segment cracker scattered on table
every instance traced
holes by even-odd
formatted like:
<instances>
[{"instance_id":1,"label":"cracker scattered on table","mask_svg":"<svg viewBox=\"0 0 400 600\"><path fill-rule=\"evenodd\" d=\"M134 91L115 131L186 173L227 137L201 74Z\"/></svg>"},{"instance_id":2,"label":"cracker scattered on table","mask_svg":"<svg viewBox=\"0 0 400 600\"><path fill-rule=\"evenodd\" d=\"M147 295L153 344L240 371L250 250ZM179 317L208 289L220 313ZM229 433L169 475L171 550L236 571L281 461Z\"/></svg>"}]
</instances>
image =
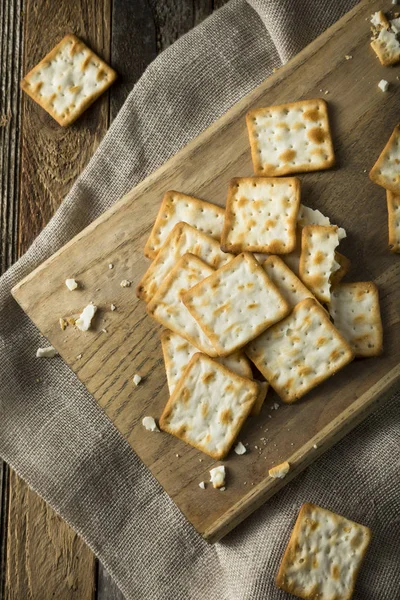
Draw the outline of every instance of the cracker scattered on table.
<instances>
[{"instance_id":1,"label":"cracker scattered on table","mask_svg":"<svg viewBox=\"0 0 400 600\"><path fill-rule=\"evenodd\" d=\"M205 334L183 303L181 298L182 294L211 274L214 270L195 255L185 253L162 283L158 290L147 305L147 313L158 322L164 326L185 338L199 350L215 357L216 352Z\"/></svg>"},{"instance_id":2,"label":"cracker scattered on table","mask_svg":"<svg viewBox=\"0 0 400 600\"><path fill-rule=\"evenodd\" d=\"M334 272L339 270L340 266L335 259L335 249L339 243L339 236L337 226L330 226L310 225L303 228L302 232L301 251L299 267L299 271L301 279L313 293L318 300L325 303L330 302L331 290L331 277Z\"/></svg>"},{"instance_id":3,"label":"cracker scattered on table","mask_svg":"<svg viewBox=\"0 0 400 600\"><path fill-rule=\"evenodd\" d=\"M287 317L271 327L246 347L246 353L285 403L293 403L308 392L349 363L353 358L352 350L344 338L337 330L331 322L324 308L314 300L307 298L299 303Z\"/></svg>"},{"instance_id":4,"label":"cracker scattered on table","mask_svg":"<svg viewBox=\"0 0 400 600\"><path fill-rule=\"evenodd\" d=\"M259 335L268 327L280 320L289 312L290 308L286 301L269 279L261 266L250 253L242 253L223 267L195 286L183 295L183 302L200 325L219 355L224 356L231 354Z\"/></svg>"},{"instance_id":5,"label":"cracker scattered on table","mask_svg":"<svg viewBox=\"0 0 400 600\"><path fill-rule=\"evenodd\" d=\"M283 479L288 473L290 469L290 463L286 461L282 463L275 466L270 469L268 473L270 477L275 478Z\"/></svg>"},{"instance_id":6,"label":"cracker scattered on table","mask_svg":"<svg viewBox=\"0 0 400 600\"><path fill-rule=\"evenodd\" d=\"M236 253L246 251L260 253L269 253L280 254L291 252L296 246L296 226L297 216L300 204L300 180L294 177L283 178L248 177L232 179L229 186L224 225L221 238L221 248L225 251Z\"/></svg>"},{"instance_id":7,"label":"cracker scattered on table","mask_svg":"<svg viewBox=\"0 0 400 600\"><path fill-rule=\"evenodd\" d=\"M254 171L255 175L270 176L278 176L293 173L314 171L332 167L335 163L334 153L328 117L327 103L322 99L312 99L252 110L248 113L246 118L251 148Z\"/></svg>"},{"instance_id":8,"label":"cracker scattered on table","mask_svg":"<svg viewBox=\"0 0 400 600\"><path fill-rule=\"evenodd\" d=\"M263 406L270 387L268 382L256 381L258 388L258 392L257 397L250 414L252 416L258 416L260 413Z\"/></svg>"},{"instance_id":9,"label":"cracker scattered on table","mask_svg":"<svg viewBox=\"0 0 400 600\"><path fill-rule=\"evenodd\" d=\"M367 357L379 355L383 349L383 331L380 310L378 289L373 282L353 282L340 284L333 288L329 310L335 326L347 341L357 357Z\"/></svg>"},{"instance_id":10,"label":"cracker scattered on table","mask_svg":"<svg viewBox=\"0 0 400 600\"><path fill-rule=\"evenodd\" d=\"M400 253L400 195L397 195L390 191L387 191L388 224L388 238L389 246L392 251L396 253Z\"/></svg>"},{"instance_id":11,"label":"cracker scattered on table","mask_svg":"<svg viewBox=\"0 0 400 600\"><path fill-rule=\"evenodd\" d=\"M248 416L256 399L258 391L257 384L249 379L240 377L216 361L203 354L197 353L192 358L183 376L176 386L166 406L160 419L160 428L177 437L218 460L223 459L228 453L243 424Z\"/></svg>"},{"instance_id":12,"label":"cracker scattered on table","mask_svg":"<svg viewBox=\"0 0 400 600\"><path fill-rule=\"evenodd\" d=\"M377 161L370 171L369 176L372 181L388 190L390 190L398 194L400 193L400 123L394 129L389 140L380 155Z\"/></svg>"},{"instance_id":13,"label":"cracker scattered on table","mask_svg":"<svg viewBox=\"0 0 400 600\"><path fill-rule=\"evenodd\" d=\"M350 600L353 595L358 573L371 539L371 532L369 528L313 504L305 503L301 508L278 572L276 579L277 586L283 590L305 600L317 599L322 600Z\"/></svg>"},{"instance_id":14,"label":"cracker scattered on table","mask_svg":"<svg viewBox=\"0 0 400 600\"><path fill-rule=\"evenodd\" d=\"M373 36L371 46L378 57L382 65L389 66L396 64L400 61L400 44L397 38L397 35L400 30L400 19L394 19L389 21L382 11L378 11L372 15L371 21Z\"/></svg>"},{"instance_id":15,"label":"cracker scattered on table","mask_svg":"<svg viewBox=\"0 0 400 600\"><path fill-rule=\"evenodd\" d=\"M62 126L67 126L71 124L114 82L117 76L116 72L110 67L80 40L72 34L68 34L27 74L21 82L21 88L36 102L43 108Z\"/></svg>"},{"instance_id":16,"label":"cracker scattered on table","mask_svg":"<svg viewBox=\"0 0 400 600\"><path fill-rule=\"evenodd\" d=\"M155 259L150 266L144 275L137 288L136 293L139 298L147 302L152 298L164 279L182 256L187 253L194 254L213 268L217 268L229 262L235 256L223 252L220 248L219 242L189 225L185 223L178 223L170 233Z\"/></svg>"},{"instance_id":17,"label":"cracker scattered on table","mask_svg":"<svg viewBox=\"0 0 400 600\"><path fill-rule=\"evenodd\" d=\"M293 272L279 256L270 256L262 265L269 278L273 282L285 299L291 308L293 308L301 301L306 298L315 298L312 293Z\"/></svg>"},{"instance_id":18,"label":"cracker scattered on table","mask_svg":"<svg viewBox=\"0 0 400 600\"><path fill-rule=\"evenodd\" d=\"M153 228L145 246L144 251L145 256L153 259L157 256L158 252L175 225L180 222L184 222L215 239L220 241L224 218L225 210L218 206L191 196L175 191L167 191L164 196Z\"/></svg>"},{"instance_id":19,"label":"cracker scattered on table","mask_svg":"<svg viewBox=\"0 0 400 600\"><path fill-rule=\"evenodd\" d=\"M194 354L198 353L198 349L185 339L179 335L171 331L165 330L161 336L161 340L166 372L169 391L172 394L178 382L182 376L190 360ZM243 352L240 351L232 355L225 357L219 357L215 359L230 370L239 375L251 379L253 378L251 366L248 359Z\"/></svg>"}]
</instances>

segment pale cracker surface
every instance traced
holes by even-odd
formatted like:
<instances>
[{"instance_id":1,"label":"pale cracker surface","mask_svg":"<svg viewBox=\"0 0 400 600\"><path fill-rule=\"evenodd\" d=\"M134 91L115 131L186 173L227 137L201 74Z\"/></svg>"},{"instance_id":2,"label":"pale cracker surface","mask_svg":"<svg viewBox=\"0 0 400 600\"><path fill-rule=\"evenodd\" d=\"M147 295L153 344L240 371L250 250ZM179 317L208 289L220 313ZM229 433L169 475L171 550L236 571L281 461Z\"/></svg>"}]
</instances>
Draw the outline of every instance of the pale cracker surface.
<instances>
[{"instance_id":1,"label":"pale cracker surface","mask_svg":"<svg viewBox=\"0 0 400 600\"><path fill-rule=\"evenodd\" d=\"M114 82L117 76L115 71L110 67L81 41L70 33L64 37L57 46L47 54L45 58L30 71L21 82L21 88L56 120L62 126L70 125Z\"/></svg>"},{"instance_id":2,"label":"pale cracker surface","mask_svg":"<svg viewBox=\"0 0 400 600\"><path fill-rule=\"evenodd\" d=\"M371 539L371 532L369 528L313 504L305 503L301 508L278 572L276 579L276 583L278 587L298 597L308 600L351 600L353 593L358 573Z\"/></svg>"},{"instance_id":3,"label":"pale cracker surface","mask_svg":"<svg viewBox=\"0 0 400 600\"><path fill-rule=\"evenodd\" d=\"M231 354L262 333L265 329L281 319L289 312L290 308L286 301L269 279L261 266L250 253L243 253L183 295L183 301L204 331L219 355L225 356Z\"/></svg>"},{"instance_id":4,"label":"pale cracker surface","mask_svg":"<svg viewBox=\"0 0 400 600\"><path fill-rule=\"evenodd\" d=\"M262 265L269 278L273 282L285 299L291 308L293 308L302 300L306 298L315 298L313 294L291 270L279 256L270 256Z\"/></svg>"},{"instance_id":5,"label":"pale cracker surface","mask_svg":"<svg viewBox=\"0 0 400 600\"><path fill-rule=\"evenodd\" d=\"M387 191L388 224L388 238L389 246L393 252L400 253L400 195L395 194L390 191Z\"/></svg>"},{"instance_id":6,"label":"pale cracker surface","mask_svg":"<svg viewBox=\"0 0 400 600\"><path fill-rule=\"evenodd\" d=\"M219 241L223 225L225 212L223 208L191 196L175 191L167 191L164 196L154 225L151 233L144 248L144 254L150 258L155 258L158 252L175 225L180 222L184 222L194 227L200 231Z\"/></svg>"},{"instance_id":7,"label":"pale cracker surface","mask_svg":"<svg viewBox=\"0 0 400 600\"><path fill-rule=\"evenodd\" d=\"M301 251L299 267L300 277L305 284L313 293L319 301L327 303L330 301L331 293L331 275L341 267L335 260L335 249L339 243L338 226L329 226L311 225L303 228L302 232Z\"/></svg>"},{"instance_id":8,"label":"pale cracker surface","mask_svg":"<svg viewBox=\"0 0 400 600\"><path fill-rule=\"evenodd\" d=\"M380 155L377 161L371 170L369 174L370 179L379 185L398 194L400 193L400 123L394 129L389 140Z\"/></svg>"},{"instance_id":9,"label":"pale cracker surface","mask_svg":"<svg viewBox=\"0 0 400 600\"><path fill-rule=\"evenodd\" d=\"M186 253L190 253L195 255L212 267L217 268L229 262L233 258L233 255L222 252L219 243L214 239L185 223L178 223L170 233L155 259L146 272L137 287L136 293L139 298L147 302L152 298L164 279L182 256Z\"/></svg>"},{"instance_id":10,"label":"pale cracker surface","mask_svg":"<svg viewBox=\"0 0 400 600\"><path fill-rule=\"evenodd\" d=\"M383 348L383 333L379 302L379 294L376 285L370 282L342 283L333 288L329 308L334 324L350 345L355 355L359 357L366 357L379 355Z\"/></svg>"},{"instance_id":11,"label":"pale cracker surface","mask_svg":"<svg viewBox=\"0 0 400 600\"><path fill-rule=\"evenodd\" d=\"M314 300L309 298L300 302L286 318L270 328L246 347L246 353L285 403L290 403L294 402L350 362L353 358L353 354L349 345L343 337L332 324L324 308Z\"/></svg>"},{"instance_id":12,"label":"pale cracker surface","mask_svg":"<svg viewBox=\"0 0 400 600\"><path fill-rule=\"evenodd\" d=\"M184 254L163 282L157 292L149 302L147 306L148 314L164 326L185 338L199 350L215 357L216 352L207 337L184 305L181 299L182 294L211 274L213 269L197 257L191 254Z\"/></svg>"},{"instance_id":13,"label":"pale cracker surface","mask_svg":"<svg viewBox=\"0 0 400 600\"><path fill-rule=\"evenodd\" d=\"M216 361L203 354L198 353L193 356L183 376L177 384L173 393L169 399L160 419L160 428L172 434L218 460L223 459L229 451L242 426L249 414L257 396L258 391L257 384L249 379L238 376Z\"/></svg>"},{"instance_id":14,"label":"pale cracker surface","mask_svg":"<svg viewBox=\"0 0 400 600\"><path fill-rule=\"evenodd\" d=\"M192 356L198 352L198 349L185 339L179 335L171 331L165 330L161 336L161 340L167 378L169 391L172 394L178 382L182 376ZM216 360L229 369L240 376L252 379L253 376L251 366L246 356L242 352L238 352L230 356L224 357L218 357Z\"/></svg>"},{"instance_id":15,"label":"pale cracker surface","mask_svg":"<svg viewBox=\"0 0 400 600\"><path fill-rule=\"evenodd\" d=\"M261 253L288 253L294 249L296 242L296 223L300 202L300 180L294 177L284 178L246 177L230 180L226 209L224 225L221 238L221 246L223 250L235 253L246 251Z\"/></svg>"},{"instance_id":16,"label":"pale cracker surface","mask_svg":"<svg viewBox=\"0 0 400 600\"><path fill-rule=\"evenodd\" d=\"M327 105L323 99L313 99L253 110L248 113L246 117L255 174L265 176L278 176L292 173L313 171L328 168L334 165L335 160L329 124Z\"/></svg>"}]
</instances>

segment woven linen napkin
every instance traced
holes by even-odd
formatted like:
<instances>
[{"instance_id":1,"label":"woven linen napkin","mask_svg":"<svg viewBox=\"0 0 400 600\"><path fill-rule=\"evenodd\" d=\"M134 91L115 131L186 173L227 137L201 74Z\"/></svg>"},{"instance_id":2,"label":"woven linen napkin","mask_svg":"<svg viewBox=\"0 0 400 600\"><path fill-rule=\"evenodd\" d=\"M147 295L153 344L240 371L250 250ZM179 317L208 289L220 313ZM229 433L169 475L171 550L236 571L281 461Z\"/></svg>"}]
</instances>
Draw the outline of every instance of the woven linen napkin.
<instances>
[{"instance_id":1,"label":"woven linen napkin","mask_svg":"<svg viewBox=\"0 0 400 600\"><path fill-rule=\"evenodd\" d=\"M391 400L217 545L210 546L199 537L61 358L36 361L35 350L46 342L10 296L12 286L186 144L271 73L354 5L355 0L248 0L233 0L165 51L149 67L134 88L94 156L47 227L23 258L0 279L0 455L89 543L129 599L257 600L287 598L286 594L275 589L273 578L298 509L303 501L319 503L370 526L375 534L358 586L357 599L374 600L398 597L400 586L400 505L398 460L399 438L399 396Z\"/></svg>"}]
</instances>

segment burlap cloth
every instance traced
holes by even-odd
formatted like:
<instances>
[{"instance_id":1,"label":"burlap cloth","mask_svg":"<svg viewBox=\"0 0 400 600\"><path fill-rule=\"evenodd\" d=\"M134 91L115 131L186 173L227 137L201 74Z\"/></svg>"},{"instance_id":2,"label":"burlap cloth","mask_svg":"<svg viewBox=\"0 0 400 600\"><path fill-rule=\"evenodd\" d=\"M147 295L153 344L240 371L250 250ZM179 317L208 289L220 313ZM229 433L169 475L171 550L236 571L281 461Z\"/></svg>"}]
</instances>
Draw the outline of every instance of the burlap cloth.
<instances>
[{"instance_id":1,"label":"burlap cloth","mask_svg":"<svg viewBox=\"0 0 400 600\"><path fill-rule=\"evenodd\" d=\"M272 69L292 56L354 5L355 0L248 0L233 0L155 59L136 85L86 170L76 183L55 216L24 257L2 277L0 288L0 455L86 540L130 599L266 600L288 597L275 588L273 578L298 509L303 501L313 501L372 527L374 538L358 583L358 600L400 599L400 585L399 398L394 398L356 429L221 542L210 547L196 533L61 359L36 360L35 350L46 342L11 297L9 289L152 171L157 168L271 73Z\"/></svg>"}]
</instances>

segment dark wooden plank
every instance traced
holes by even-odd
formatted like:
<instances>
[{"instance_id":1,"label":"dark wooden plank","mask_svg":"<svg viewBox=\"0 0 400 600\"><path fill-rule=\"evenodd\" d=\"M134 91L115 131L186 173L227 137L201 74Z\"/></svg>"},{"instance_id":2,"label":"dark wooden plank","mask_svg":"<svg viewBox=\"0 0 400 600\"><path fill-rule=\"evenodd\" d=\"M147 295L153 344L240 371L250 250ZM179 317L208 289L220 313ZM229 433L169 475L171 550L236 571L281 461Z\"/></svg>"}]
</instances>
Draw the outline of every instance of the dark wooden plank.
<instances>
[{"instance_id":1,"label":"dark wooden plank","mask_svg":"<svg viewBox=\"0 0 400 600\"><path fill-rule=\"evenodd\" d=\"M12 471L10 481L7 550L7 562L5 574L5 595L8 599L37 598L45 600L56 597L62 599L92 600L95 590L95 559L91 551L61 519L33 492ZM16 189L8 196L7 211L15 204L19 209L17 221L20 233L17 241L14 233L14 253L6 260L11 261L24 252L51 217L67 192L94 152L107 129L109 121L109 101L106 95L94 104L72 128L62 129L39 107L25 96L22 100L23 110L21 160L21 185L20 194ZM23 72L29 71L66 32L74 32L105 59L109 61L110 45L111 0L74 0L57 3L46 0L26 0L24 10L25 36ZM44 28L42 24L44 14L51 26ZM10 212L7 212L7 228L11 229ZM13 0L15 5L23 0ZM14 232L18 229L12 221ZM2 0L6 6L9 0Z\"/></svg>"}]
</instances>

